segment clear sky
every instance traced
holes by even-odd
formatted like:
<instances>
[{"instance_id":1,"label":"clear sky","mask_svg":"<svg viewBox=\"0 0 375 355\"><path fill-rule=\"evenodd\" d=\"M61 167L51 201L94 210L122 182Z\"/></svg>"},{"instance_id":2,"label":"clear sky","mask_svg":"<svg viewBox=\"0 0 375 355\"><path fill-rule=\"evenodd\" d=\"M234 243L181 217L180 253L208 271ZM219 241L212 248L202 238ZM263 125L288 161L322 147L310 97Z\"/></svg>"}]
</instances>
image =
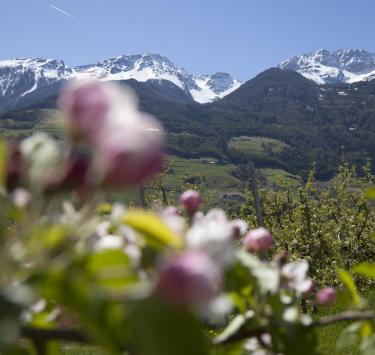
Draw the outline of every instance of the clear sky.
<instances>
[{"instance_id":1,"label":"clear sky","mask_svg":"<svg viewBox=\"0 0 375 355\"><path fill-rule=\"evenodd\" d=\"M0 0L0 59L19 57L43 57L63 59L68 65L90 64L102 59L122 54L157 53L165 55L173 62L184 67L191 73L212 73L218 71L227 71L237 78L245 80L291 56L318 49L360 48L375 52L375 0L132 0ZM72 16L62 13L59 8Z\"/></svg>"}]
</instances>

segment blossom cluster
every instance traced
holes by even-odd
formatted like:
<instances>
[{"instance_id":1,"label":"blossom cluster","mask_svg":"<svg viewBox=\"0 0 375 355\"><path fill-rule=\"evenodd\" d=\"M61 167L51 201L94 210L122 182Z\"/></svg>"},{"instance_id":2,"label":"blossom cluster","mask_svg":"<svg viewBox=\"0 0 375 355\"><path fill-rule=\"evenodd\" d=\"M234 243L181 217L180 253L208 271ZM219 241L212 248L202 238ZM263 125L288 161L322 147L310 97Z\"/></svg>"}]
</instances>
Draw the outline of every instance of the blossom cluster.
<instances>
[{"instance_id":1,"label":"blossom cluster","mask_svg":"<svg viewBox=\"0 0 375 355\"><path fill-rule=\"evenodd\" d=\"M264 286L265 293L276 293L282 290L292 291L297 297L304 298L309 297L315 293L315 283L307 276L309 265L305 260L289 261L286 254L276 255L272 260L265 259L261 260L256 255L261 256L273 247L273 239L271 233L263 227L257 229L249 230L247 223L241 220L230 220L222 209L213 208L205 214L200 210L202 198L198 191L188 190L179 197L180 207L170 206L158 211L159 218L181 239L183 248L164 255L160 260L156 279L151 280L154 284L154 293L168 302L178 306L199 309L211 309L209 316L214 317L225 309L231 311L231 303L225 289L225 277L226 271L231 269L244 253L249 256L253 255L251 268L255 276L260 279ZM126 213L126 209L118 205L114 205L110 220L101 224L97 231L97 241L94 248L122 248L128 255L136 267L140 265L142 250L142 244L136 236L136 232L127 226L122 224L120 219L116 217ZM330 305L335 303L335 288L327 288L317 292L317 302L322 305ZM239 254L238 243L242 244L241 253ZM226 299L226 307L219 301ZM117 234L111 234L110 230L115 230ZM217 308L211 306L216 304Z\"/></svg>"},{"instance_id":2,"label":"blossom cluster","mask_svg":"<svg viewBox=\"0 0 375 355\"><path fill-rule=\"evenodd\" d=\"M109 187L124 187L138 184L151 177L161 169L163 161L164 143L164 131L159 122L151 116L140 111L136 97L130 89L111 84L93 80L73 81L65 87L59 100L59 108L63 118L63 125L68 134L69 140L64 143L66 149L62 152L60 145L43 133L38 133L21 142L13 142L8 148L8 153L6 177L6 185L9 192L18 187L29 186L30 182L41 187L44 191L49 193L69 189L74 189L81 192L100 186Z\"/></svg>"},{"instance_id":3,"label":"blossom cluster","mask_svg":"<svg viewBox=\"0 0 375 355\"><path fill-rule=\"evenodd\" d=\"M12 146L8 151L8 161L6 173L7 187L13 194L13 202L22 208L29 203L31 197L26 189L21 188L27 179L50 193L66 189L72 189L83 193L94 187L123 187L139 184L159 171L162 164L164 145L163 127L151 116L140 111L136 97L130 89L94 80L72 81L63 91L59 100L59 107L64 119L64 126L69 138L64 154L55 141L40 133ZM259 255L261 260L253 274L263 275L268 284L265 288L272 293L281 288L291 290L301 297L307 297L315 291L314 282L307 277L308 265L306 261L287 262L287 258L278 256L269 262L266 254L273 247L273 238L270 232L262 227L251 230L244 220L230 221L222 209L212 209L205 214L201 211L202 197L198 191L187 190L179 198L180 209L170 206L158 211L159 217L171 231L181 239L183 248L166 255L159 262L158 275L154 283L155 293L175 304L198 307L213 301L224 293L225 273L238 261L238 243L242 244L242 251ZM143 244L134 230L122 222L121 218L127 211L122 205L113 205L110 219L98 225L93 246L94 250L113 249L123 249L131 260L134 268L140 268ZM321 304L332 304L335 300L335 289L329 288L318 292L317 301Z\"/></svg>"},{"instance_id":4,"label":"blossom cluster","mask_svg":"<svg viewBox=\"0 0 375 355\"><path fill-rule=\"evenodd\" d=\"M34 252L43 241L48 248L46 270L37 270L38 279L50 283L49 267L65 271L63 264L73 274L80 273L78 280L86 280L90 285L88 294L76 292L76 298L84 296L91 300L91 285L94 293L99 289L98 298L92 304L100 304L101 297L108 295L108 279L119 285L121 300L158 300L174 310L193 313L211 323L227 321L232 316L235 324L228 324L229 332L254 318L262 330L257 337L248 338L244 348L254 352L265 346L271 347L273 340L270 333L274 322L282 325L310 325L313 319L299 312L300 301L309 299L322 306L332 306L337 300L335 288L329 287L319 290L308 274L310 264L303 260L291 260L286 253L274 255L272 232L261 226L253 229L242 219L231 220L223 209L218 208L202 211L203 197L198 191L189 190L182 193L176 206L158 206L147 212L129 208L120 203L106 204L106 212L93 212L93 206L64 201L62 211L39 216L25 227L33 230L26 235L34 235L36 230L42 234L39 241L23 245L24 240L11 248L9 254L17 260L28 254L28 246ZM137 186L155 175L163 165L164 133L162 126L152 117L140 111L133 91L112 84L89 80L70 83L64 90L59 100L67 141L59 142L41 133L7 146L5 168L5 187L13 207L25 212L38 198L50 201L56 192L75 191L84 200L90 193L107 188ZM48 300L42 299L31 305L22 320L27 323L50 306ZM62 280L60 294L73 280L57 271L56 286ZM31 275L36 261L31 258L23 264ZM52 310L46 319L57 319L57 313ZM87 313L81 318L97 321L91 314ZM224 331L220 341L231 335ZM111 287L110 297L118 296ZM84 304L87 299L83 298L78 305ZM46 209L54 207L45 202ZM61 249L66 253L60 259Z\"/></svg>"}]
</instances>

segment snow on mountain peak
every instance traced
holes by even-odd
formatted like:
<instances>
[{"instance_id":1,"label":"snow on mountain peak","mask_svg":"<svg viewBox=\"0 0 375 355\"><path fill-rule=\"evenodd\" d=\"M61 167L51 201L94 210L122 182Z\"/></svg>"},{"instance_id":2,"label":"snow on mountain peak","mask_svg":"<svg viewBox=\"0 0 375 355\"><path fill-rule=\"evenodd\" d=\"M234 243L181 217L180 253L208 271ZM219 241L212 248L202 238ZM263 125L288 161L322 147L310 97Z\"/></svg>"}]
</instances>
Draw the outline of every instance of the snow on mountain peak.
<instances>
[{"instance_id":1,"label":"snow on mountain peak","mask_svg":"<svg viewBox=\"0 0 375 355\"><path fill-rule=\"evenodd\" d=\"M342 49L334 51L329 51L324 49L320 49L316 51L291 58L279 64L280 69L296 71L309 79L314 81L319 84L351 83L366 80L370 80L375 75L375 54L359 49Z\"/></svg>"},{"instance_id":2,"label":"snow on mountain peak","mask_svg":"<svg viewBox=\"0 0 375 355\"><path fill-rule=\"evenodd\" d=\"M204 103L211 102L224 97L232 92L241 86L242 82L234 79L227 73L218 72L212 75L193 75L193 81L196 85L196 87L193 87L189 90L194 100L200 103Z\"/></svg>"},{"instance_id":3,"label":"snow on mountain peak","mask_svg":"<svg viewBox=\"0 0 375 355\"><path fill-rule=\"evenodd\" d=\"M241 82L235 80L225 73L217 73L213 75L192 75L181 67L177 66L164 56L158 54L146 53L137 55L123 55L107 59L92 65L87 65L70 68L61 60L39 58L29 59L13 59L0 61L0 105L12 107L21 99L36 96L42 91L43 96L54 94L63 83L69 79L89 76L103 80L114 81L134 79L141 82L152 81L167 81L171 82L181 89L194 100L200 103L212 102L225 96L240 86ZM47 91L53 87L55 91Z\"/></svg>"},{"instance_id":4,"label":"snow on mountain peak","mask_svg":"<svg viewBox=\"0 0 375 355\"><path fill-rule=\"evenodd\" d=\"M88 65L75 68L75 71L78 76L83 75L87 75L106 80L123 80L134 79L143 82L150 80L167 80L172 82L180 88L184 88L180 76L185 74L183 70L172 63L165 57L157 54L143 54L139 55L131 55L127 56L123 55L118 57L110 58L92 65Z\"/></svg>"},{"instance_id":5,"label":"snow on mountain peak","mask_svg":"<svg viewBox=\"0 0 375 355\"><path fill-rule=\"evenodd\" d=\"M171 82L183 90L193 98L196 102L203 103L212 102L225 96L240 86L242 82L232 79L228 73L217 73L213 75L194 75L190 74L183 68L175 65L166 57L158 54L154 54L146 53L146 54L123 56L108 59L93 65L88 65L75 68L76 76L87 75L106 80L123 80L134 79L138 81L143 82L150 80L165 80Z\"/></svg>"},{"instance_id":6,"label":"snow on mountain peak","mask_svg":"<svg viewBox=\"0 0 375 355\"><path fill-rule=\"evenodd\" d=\"M16 100L32 93L37 90L45 90L53 84L68 78L73 74L73 70L62 61L51 59L38 58L30 59L20 58L22 59L12 59L0 61L0 93L2 96L3 101L10 99L11 100Z\"/></svg>"}]
</instances>

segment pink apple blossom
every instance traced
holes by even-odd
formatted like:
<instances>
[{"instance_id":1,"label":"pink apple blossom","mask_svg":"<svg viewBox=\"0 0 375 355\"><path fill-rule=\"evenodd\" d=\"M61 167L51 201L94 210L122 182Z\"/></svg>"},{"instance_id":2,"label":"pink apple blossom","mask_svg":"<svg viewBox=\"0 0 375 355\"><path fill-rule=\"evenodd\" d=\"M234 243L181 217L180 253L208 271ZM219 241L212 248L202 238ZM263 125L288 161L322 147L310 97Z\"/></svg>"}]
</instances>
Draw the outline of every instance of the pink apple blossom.
<instances>
[{"instance_id":1,"label":"pink apple blossom","mask_svg":"<svg viewBox=\"0 0 375 355\"><path fill-rule=\"evenodd\" d=\"M83 137L87 140L92 141L105 123L108 114L111 108L113 98L112 93L115 87L97 80L76 80L67 85L60 96L58 104L59 108L64 112L67 117L69 130L73 137Z\"/></svg>"},{"instance_id":2,"label":"pink apple blossom","mask_svg":"<svg viewBox=\"0 0 375 355\"><path fill-rule=\"evenodd\" d=\"M186 211L188 215L192 216L200 207L202 203L202 198L201 194L197 191L193 190L188 190L181 194L179 201L182 206Z\"/></svg>"},{"instance_id":3,"label":"pink apple blossom","mask_svg":"<svg viewBox=\"0 0 375 355\"><path fill-rule=\"evenodd\" d=\"M164 139L164 133L163 129L159 123L149 115L138 113L133 113L138 117L124 117L124 123L106 126L100 134L97 145L96 167L99 174L102 174L103 183L107 186L116 187L138 184L151 177L161 170L163 163Z\"/></svg>"},{"instance_id":4,"label":"pink apple blossom","mask_svg":"<svg viewBox=\"0 0 375 355\"><path fill-rule=\"evenodd\" d=\"M181 306L193 306L206 303L211 299L216 296L220 288L221 279L220 278L220 271L218 267L206 254L196 251L190 251L175 256L164 264L161 268L159 278L157 282L156 289L157 294L173 304Z\"/></svg>"},{"instance_id":5,"label":"pink apple blossom","mask_svg":"<svg viewBox=\"0 0 375 355\"><path fill-rule=\"evenodd\" d=\"M245 248L246 249L253 252L262 252L267 250L271 248L273 244L273 239L271 233L266 229L262 227L258 228L250 231L245 237L243 241L243 244Z\"/></svg>"},{"instance_id":6,"label":"pink apple blossom","mask_svg":"<svg viewBox=\"0 0 375 355\"><path fill-rule=\"evenodd\" d=\"M318 304L325 306L327 306L335 304L336 300L337 297L335 288L331 287L326 287L322 289L317 293L316 297Z\"/></svg>"}]
</instances>

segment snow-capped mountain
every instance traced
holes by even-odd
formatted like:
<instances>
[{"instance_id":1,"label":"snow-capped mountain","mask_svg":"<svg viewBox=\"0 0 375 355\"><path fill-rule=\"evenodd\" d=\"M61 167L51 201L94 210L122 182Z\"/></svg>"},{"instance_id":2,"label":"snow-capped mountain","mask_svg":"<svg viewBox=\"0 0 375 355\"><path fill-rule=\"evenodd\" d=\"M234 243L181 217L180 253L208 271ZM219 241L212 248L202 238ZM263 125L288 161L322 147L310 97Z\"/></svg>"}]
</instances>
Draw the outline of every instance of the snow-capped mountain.
<instances>
[{"instance_id":1,"label":"snow-capped mountain","mask_svg":"<svg viewBox=\"0 0 375 355\"><path fill-rule=\"evenodd\" d=\"M375 78L375 54L362 50L346 49L334 51L330 51L323 49L291 58L279 64L280 69L296 71L311 80L319 84L353 83L358 81L371 80Z\"/></svg>"},{"instance_id":2,"label":"snow-capped mountain","mask_svg":"<svg viewBox=\"0 0 375 355\"><path fill-rule=\"evenodd\" d=\"M241 86L242 82L233 79L228 73L219 72L212 75L193 75L192 80L194 84L189 90L194 100L200 103L204 103L211 102L224 97L232 92Z\"/></svg>"},{"instance_id":3,"label":"snow-capped mountain","mask_svg":"<svg viewBox=\"0 0 375 355\"><path fill-rule=\"evenodd\" d=\"M74 68L69 67L59 60L38 58L34 59L17 59L0 61L0 112L20 105L25 106L36 100L57 94L62 84L69 79L86 76L94 77L103 80L116 81L134 79L140 82L154 81L162 83L166 81L172 83L185 92L193 100L200 103L208 103L222 98L239 87L242 83L234 79L227 73L218 73L211 75L196 75L190 74L182 68L173 64L166 57L154 54L121 56L108 59L92 65L81 66Z\"/></svg>"},{"instance_id":4,"label":"snow-capped mountain","mask_svg":"<svg viewBox=\"0 0 375 355\"><path fill-rule=\"evenodd\" d=\"M0 110L10 108L18 102L22 101L26 104L34 99L47 96L52 92L56 90L62 82L73 75L73 70L64 64L64 62L58 60L37 58L35 59L20 59L0 61Z\"/></svg>"},{"instance_id":5,"label":"snow-capped mountain","mask_svg":"<svg viewBox=\"0 0 375 355\"><path fill-rule=\"evenodd\" d=\"M108 59L93 65L88 65L75 68L76 75L87 75L106 80L123 80L134 79L141 82L145 82L151 80L165 80L171 82L190 95L196 102L203 103L208 103L224 97L239 87L242 83L234 79L227 73L216 73L212 75L193 75L189 73L181 67L175 65L166 57L156 54L143 54L139 55L121 56Z\"/></svg>"}]
</instances>

